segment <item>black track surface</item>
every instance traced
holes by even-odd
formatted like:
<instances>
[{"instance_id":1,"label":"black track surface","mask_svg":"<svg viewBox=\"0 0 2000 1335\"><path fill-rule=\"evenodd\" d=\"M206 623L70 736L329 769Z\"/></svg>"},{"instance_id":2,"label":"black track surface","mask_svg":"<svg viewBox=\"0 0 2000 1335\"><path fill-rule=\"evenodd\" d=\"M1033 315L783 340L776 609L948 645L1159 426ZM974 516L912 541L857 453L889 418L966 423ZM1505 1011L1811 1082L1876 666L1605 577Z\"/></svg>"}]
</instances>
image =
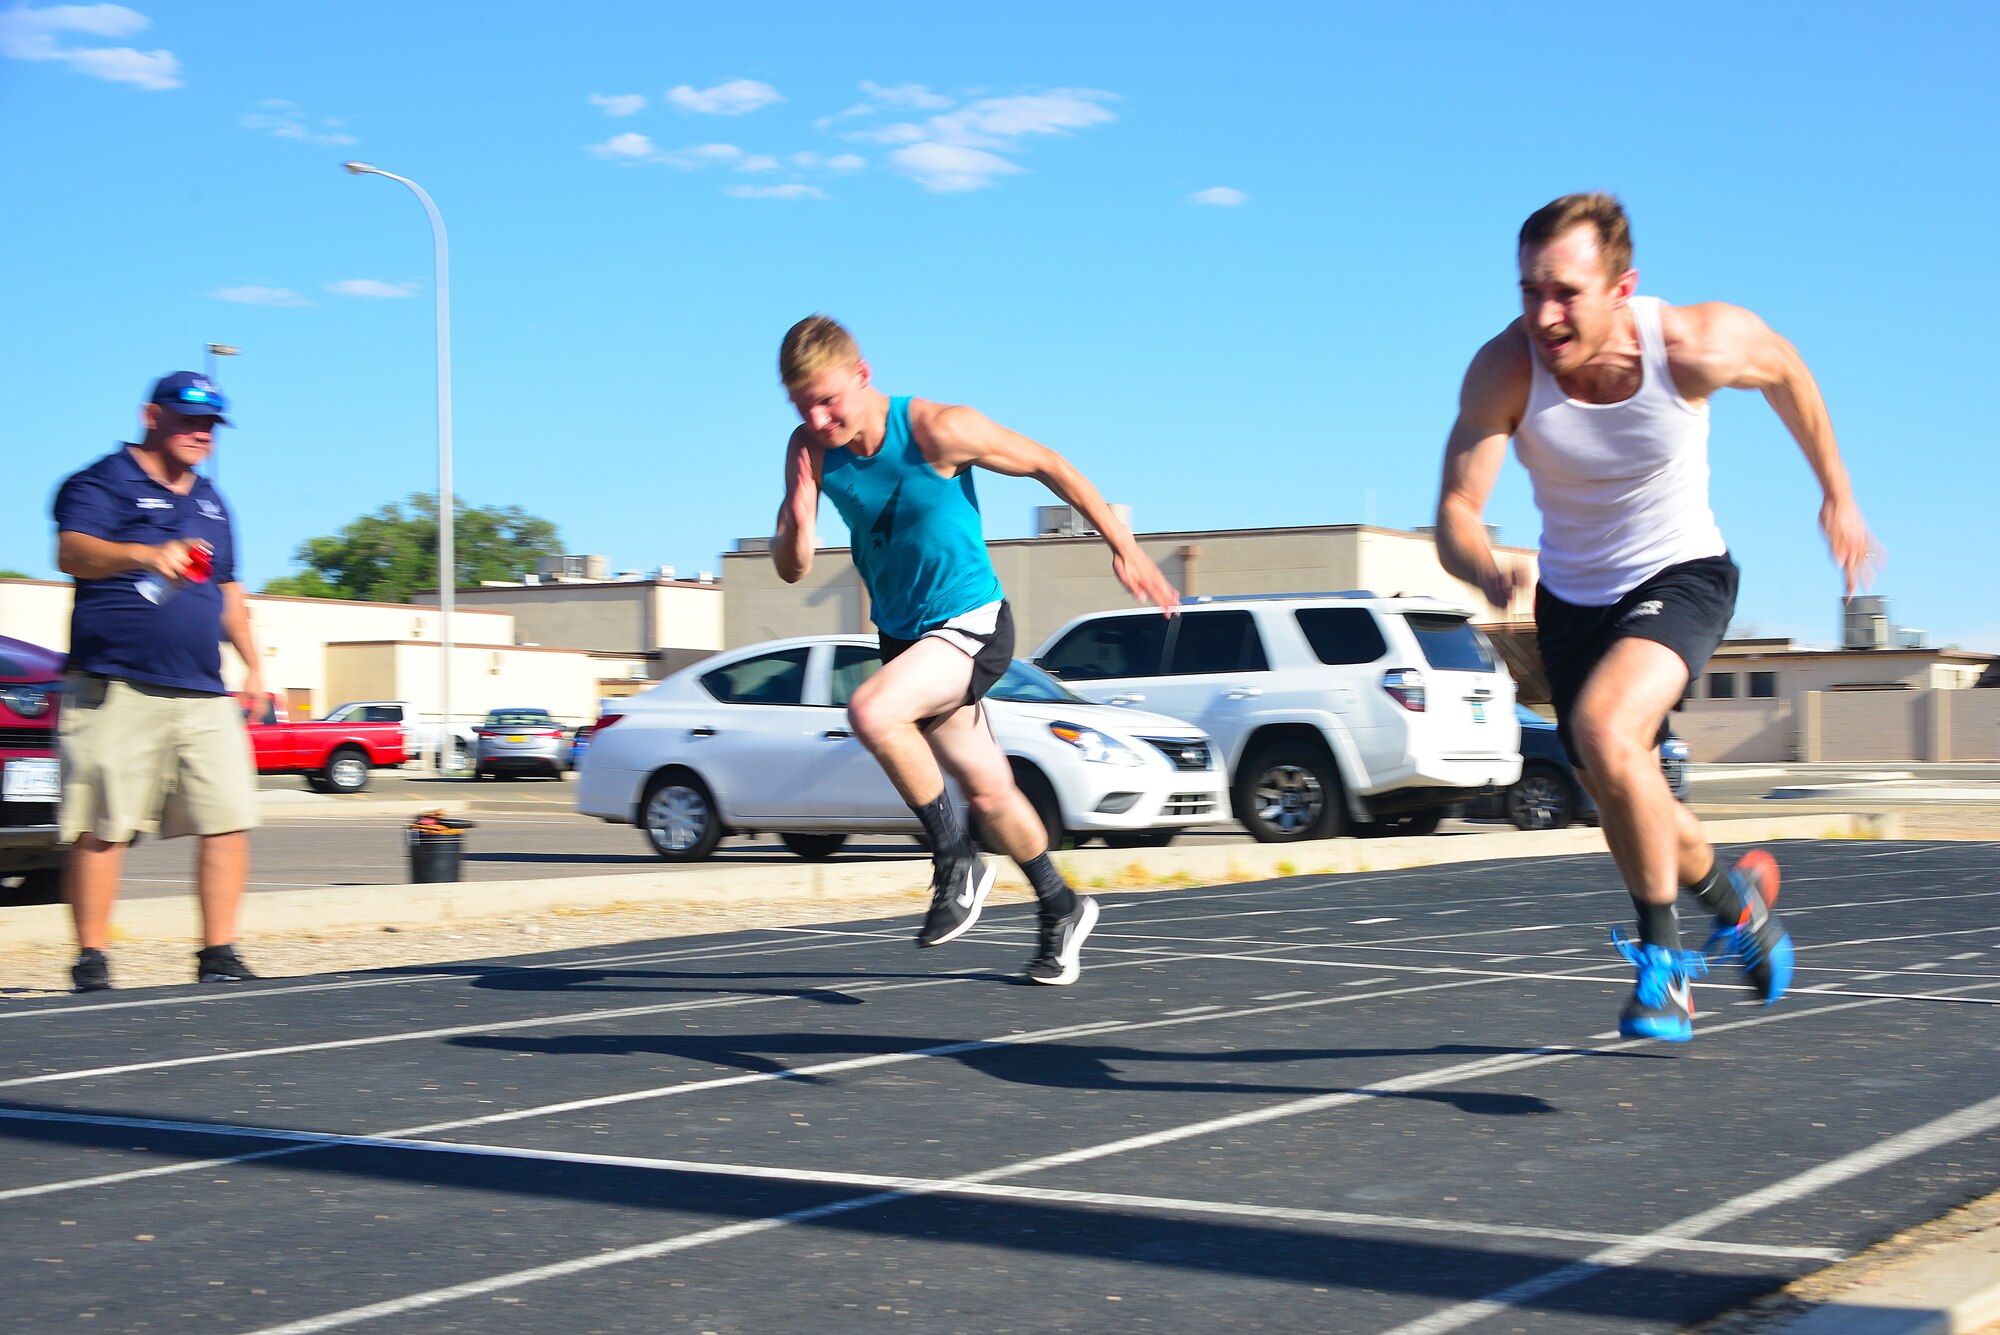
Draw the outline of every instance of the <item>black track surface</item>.
<instances>
[{"instance_id":1,"label":"black track surface","mask_svg":"<svg viewBox=\"0 0 2000 1335\"><path fill-rule=\"evenodd\" d=\"M812 1332L898 1328L916 1331L1664 1331L1702 1319L2000 1185L2000 844L1778 844L1800 969L1793 993L1771 1009L1748 1002L1727 965L1698 990L1697 1038L1687 1046L1622 1042L1610 1032L1631 978L1605 937L1631 915L1606 858L1581 856L1102 897L1107 910L1075 988L1017 982L1033 943L1031 910L1009 905L941 951L912 949L913 921L731 934L461 965L206 988L122 992L0 1008L0 1225L10 1261L0 1327L38 1331Z\"/></svg>"}]
</instances>

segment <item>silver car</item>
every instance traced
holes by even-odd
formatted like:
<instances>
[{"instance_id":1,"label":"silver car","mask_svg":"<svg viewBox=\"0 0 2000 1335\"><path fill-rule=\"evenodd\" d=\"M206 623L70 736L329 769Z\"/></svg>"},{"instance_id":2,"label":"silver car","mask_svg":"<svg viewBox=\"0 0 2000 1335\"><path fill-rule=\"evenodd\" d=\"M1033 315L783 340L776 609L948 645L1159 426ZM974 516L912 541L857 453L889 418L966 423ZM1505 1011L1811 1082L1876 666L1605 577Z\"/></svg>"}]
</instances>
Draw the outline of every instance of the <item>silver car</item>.
<instances>
[{"instance_id":1,"label":"silver car","mask_svg":"<svg viewBox=\"0 0 2000 1335\"><path fill-rule=\"evenodd\" d=\"M545 710L537 708L504 708L491 711L474 730L473 779L531 774L561 779L567 764L567 743L565 729Z\"/></svg>"}]
</instances>

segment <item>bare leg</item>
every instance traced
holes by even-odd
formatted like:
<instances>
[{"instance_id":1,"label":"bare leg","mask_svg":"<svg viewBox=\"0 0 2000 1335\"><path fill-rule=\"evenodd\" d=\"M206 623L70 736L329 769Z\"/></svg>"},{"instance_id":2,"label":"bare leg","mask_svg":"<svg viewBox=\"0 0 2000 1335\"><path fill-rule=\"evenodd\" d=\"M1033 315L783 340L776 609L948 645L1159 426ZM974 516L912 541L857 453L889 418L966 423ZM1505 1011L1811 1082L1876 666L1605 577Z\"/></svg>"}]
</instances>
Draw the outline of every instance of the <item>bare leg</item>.
<instances>
[{"instance_id":1,"label":"bare leg","mask_svg":"<svg viewBox=\"0 0 2000 1335\"><path fill-rule=\"evenodd\" d=\"M1028 863L1048 851L1047 833L1031 804L1014 781L1011 765L978 706L965 706L933 730L928 739L937 759L956 780L990 837L1017 863Z\"/></svg>"},{"instance_id":2,"label":"bare leg","mask_svg":"<svg viewBox=\"0 0 2000 1335\"><path fill-rule=\"evenodd\" d=\"M236 941L238 909L247 884L250 851L247 831L225 833L200 838L197 868L197 890L203 921L205 946L227 945Z\"/></svg>"},{"instance_id":3,"label":"bare leg","mask_svg":"<svg viewBox=\"0 0 2000 1335\"><path fill-rule=\"evenodd\" d=\"M961 706L971 681L972 660L953 646L935 638L920 640L856 689L848 708L849 720L862 744L873 754L906 802L915 808L933 802L944 789L943 774L918 722Z\"/></svg>"},{"instance_id":4,"label":"bare leg","mask_svg":"<svg viewBox=\"0 0 2000 1335\"><path fill-rule=\"evenodd\" d=\"M65 897L71 908L79 949L103 950L107 947L110 918L120 883L124 853L129 844L112 844L85 832L72 846L65 860L63 877Z\"/></svg>"},{"instance_id":5,"label":"bare leg","mask_svg":"<svg viewBox=\"0 0 2000 1335\"><path fill-rule=\"evenodd\" d=\"M1677 653L1654 641L1623 638L1611 650L1590 674L1573 712L1569 727L1580 754L1580 774L1599 808L1607 845L1635 902L1650 904L1673 904L1680 887L1702 879L1715 858L1694 816L1675 800L1658 763L1656 740L1660 723L1686 687L1687 670Z\"/></svg>"}]
</instances>

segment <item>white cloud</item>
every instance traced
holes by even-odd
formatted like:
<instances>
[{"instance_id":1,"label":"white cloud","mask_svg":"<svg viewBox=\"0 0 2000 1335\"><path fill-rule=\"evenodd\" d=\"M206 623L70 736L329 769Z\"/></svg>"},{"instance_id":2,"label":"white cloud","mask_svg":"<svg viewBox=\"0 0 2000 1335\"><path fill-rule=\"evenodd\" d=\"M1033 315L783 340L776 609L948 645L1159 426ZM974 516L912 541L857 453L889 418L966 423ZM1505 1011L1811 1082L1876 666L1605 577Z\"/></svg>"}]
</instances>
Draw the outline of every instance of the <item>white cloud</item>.
<instances>
[{"instance_id":1,"label":"white cloud","mask_svg":"<svg viewBox=\"0 0 2000 1335\"><path fill-rule=\"evenodd\" d=\"M283 99L264 99L257 104L262 110L247 113L239 118L239 126L279 138L328 146L351 146L359 141L338 129L343 122L336 118L322 118L314 125L300 106Z\"/></svg>"},{"instance_id":2,"label":"white cloud","mask_svg":"<svg viewBox=\"0 0 2000 1335\"><path fill-rule=\"evenodd\" d=\"M649 137L636 132L626 132L612 137L603 143L588 146L587 151L598 157L616 160L646 160L657 156L657 150Z\"/></svg>"},{"instance_id":3,"label":"white cloud","mask_svg":"<svg viewBox=\"0 0 2000 1335\"><path fill-rule=\"evenodd\" d=\"M739 198L790 200L826 198L824 192L812 185L801 183L788 183L776 185L730 185L724 187L723 194Z\"/></svg>"},{"instance_id":4,"label":"white cloud","mask_svg":"<svg viewBox=\"0 0 2000 1335\"><path fill-rule=\"evenodd\" d=\"M931 137L945 143L971 147L1004 148L1029 135L1066 134L1116 119L1101 103L1112 99L1112 94L1086 89L1057 89L1046 93L983 99L949 114L933 117L928 123Z\"/></svg>"},{"instance_id":5,"label":"white cloud","mask_svg":"<svg viewBox=\"0 0 2000 1335\"><path fill-rule=\"evenodd\" d=\"M162 49L146 53L129 47L65 46L62 39L76 35L117 38L143 31L150 26L150 19L134 10L117 4L33 6L18 4L0 15L0 53L12 59L66 62L79 73L108 81L128 83L153 92L181 87L181 65L172 52Z\"/></svg>"},{"instance_id":6,"label":"white cloud","mask_svg":"<svg viewBox=\"0 0 2000 1335\"><path fill-rule=\"evenodd\" d=\"M666 93L668 100L685 110L701 114L736 115L748 113L785 99L769 85L754 80L736 79L700 91L688 85L675 86Z\"/></svg>"},{"instance_id":7,"label":"white cloud","mask_svg":"<svg viewBox=\"0 0 2000 1335\"><path fill-rule=\"evenodd\" d=\"M693 146L658 155L654 160L686 170L692 170L711 165L719 165L737 162L745 157L743 150L734 145L722 143L713 143Z\"/></svg>"},{"instance_id":8,"label":"white cloud","mask_svg":"<svg viewBox=\"0 0 2000 1335\"><path fill-rule=\"evenodd\" d=\"M1188 196L1189 200L1198 204L1221 207L1236 207L1246 203L1249 197L1245 192L1231 187L1217 186L1195 192Z\"/></svg>"},{"instance_id":9,"label":"white cloud","mask_svg":"<svg viewBox=\"0 0 2000 1335\"><path fill-rule=\"evenodd\" d=\"M914 179L927 190L942 193L970 191L993 185L1001 176L1022 173L1025 169L1005 158L979 148L925 142L898 149L890 154L890 160L898 170Z\"/></svg>"},{"instance_id":10,"label":"white cloud","mask_svg":"<svg viewBox=\"0 0 2000 1335\"><path fill-rule=\"evenodd\" d=\"M327 291L338 295L382 299L406 298L415 295L421 286L415 282L395 283L372 279L362 278L337 281L325 285Z\"/></svg>"},{"instance_id":11,"label":"white cloud","mask_svg":"<svg viewBox=\"0 0 2000 1335\"><path fill-rule=\"evenodd\" d=\"M271 286L248 285L218 289L206 295L214 299L240 304L270 307L290 307L309 306L315 304L293 290Z\"/></svg>"},{"instance_id":12,"label":"white cloud","mask_svg":"<svg viewBox=\"0 0 2000 1335\"><path fill-rule=\"evenodd\" d=\"M830 170L844 173L862 170L866 165L866 159L854 154L841 154L828 159L825 165Z\"/></svg>"},{"instance_id":13,"label":"white cloud","mask_svg":"<svg viewBox=\"0 0 2000 1335\"><path fill-rule=\"evenodd\" d=\"M884 106L901 107L919 111L936 111L948 108L953 104L952 99L935 93L922 84L909 84L886 86L864 81L860 87L871 103Z\"/></svg>"},{"instance_id":14,"label":"white cloud","mask_svg":"<svg viewBox=\"0 0 2000 1335\"><path fill-rule=\"evenodd\" d=\"M604 110L605 114L612 117L626 117L637 113L647 107L647 98L642 94L617 94L609 95L592 93L588 97L588 103Z\"/></svg>"},{"instance_id":15,"label":"white cloud","mask_svg":"<svg viewBox=\"0 0 2000 1335\"><path fill-rule=\"evenodd\" d=\"M761 173L778 170L781 166L779 159L774 156L759 154L744 157L736 166L736 170L743 172Z\"/></svg>"}]
</instances>

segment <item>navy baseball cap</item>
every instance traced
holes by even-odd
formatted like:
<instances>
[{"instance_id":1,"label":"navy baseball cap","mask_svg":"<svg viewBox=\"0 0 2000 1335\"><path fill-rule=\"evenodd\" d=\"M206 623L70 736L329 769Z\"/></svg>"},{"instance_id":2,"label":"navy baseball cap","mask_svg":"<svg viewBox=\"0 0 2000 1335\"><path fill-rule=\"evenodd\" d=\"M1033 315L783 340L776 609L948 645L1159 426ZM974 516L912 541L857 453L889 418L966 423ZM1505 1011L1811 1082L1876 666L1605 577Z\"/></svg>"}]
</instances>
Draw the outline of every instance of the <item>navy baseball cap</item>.
<instances>
[{"instance_id":1,"label":"navy baseball cap","mask_svg":"<svg viewBox=\"0 0 2000 1335\"><path fill-rule=\"evenodd\" d=\"M217 425L230 426L225 414L228 406L226 398L209 378L197 372L179 371L164 376L155 382L149 397L150 402L168 407L185 417L213 417Z\"/></svg>"}]
</instances>

